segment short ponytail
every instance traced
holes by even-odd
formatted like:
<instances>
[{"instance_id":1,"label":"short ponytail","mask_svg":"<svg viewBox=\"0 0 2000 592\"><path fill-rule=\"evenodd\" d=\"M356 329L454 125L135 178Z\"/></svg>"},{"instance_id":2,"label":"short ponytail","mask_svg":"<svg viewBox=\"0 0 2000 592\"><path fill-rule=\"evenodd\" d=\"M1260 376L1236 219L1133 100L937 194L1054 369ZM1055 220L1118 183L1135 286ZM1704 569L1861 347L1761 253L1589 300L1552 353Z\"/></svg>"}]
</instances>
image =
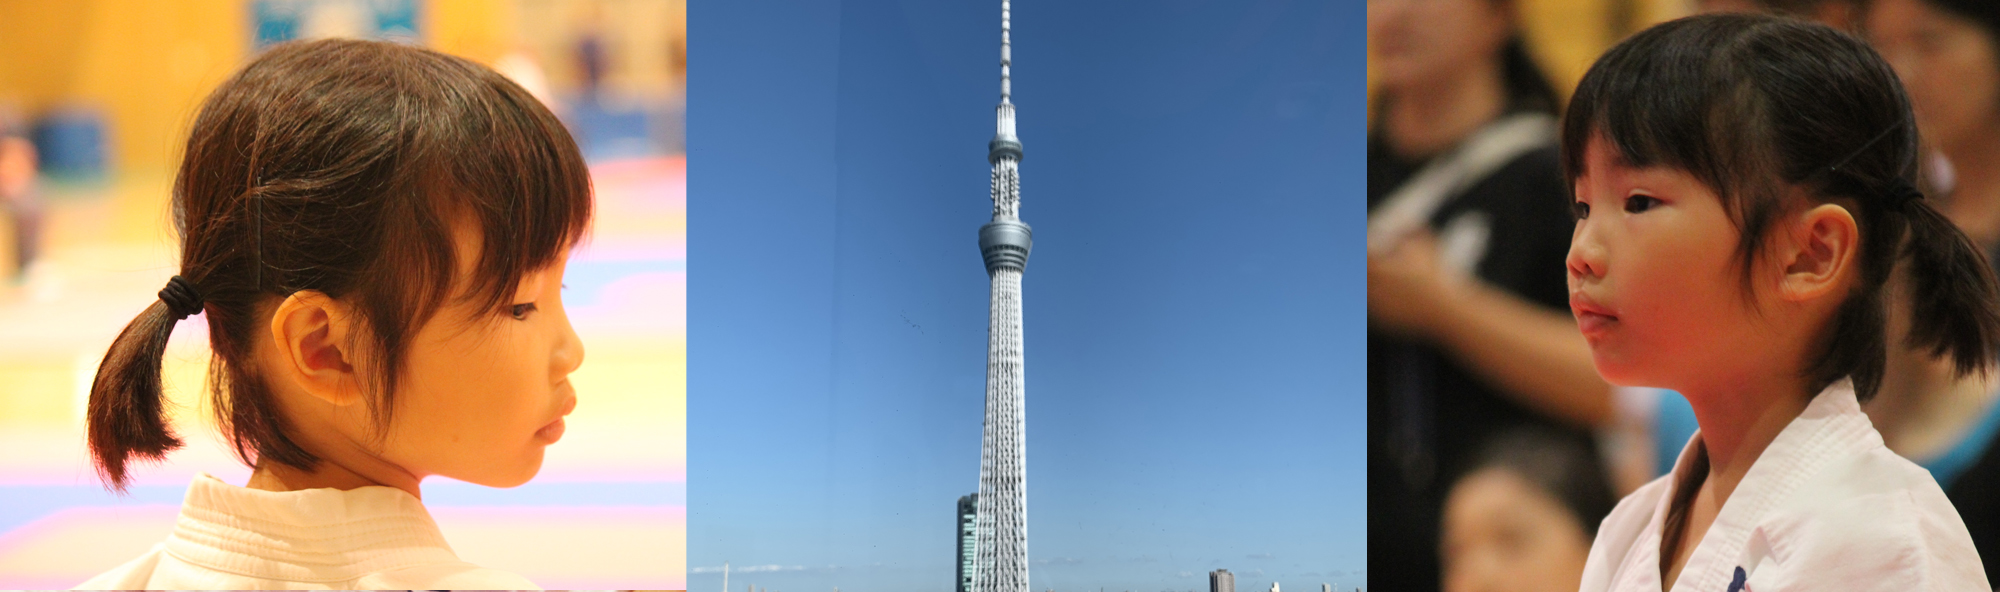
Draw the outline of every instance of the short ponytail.
<instances>
[{"instance_id":1,"label":"short ponytail","mask_svg":"<svg viewBox=\"0 0 2000 592\"><path fill-rule=\"evenodd\" d=\"M1946 217L1921 199L1903 205L1909 225L1909 235L1904 254L1910 286L1911 325L1905 346L1930 352L1933 356L1950 356L1959 375L1990 371L1996 359L1996 343L2000 343L2000 290L1991 267L1975 244Z\"/></svg>"},{"instance_id":2,"label":"short ponytail","mask_svg":"<svg viewBox=\"0 0 2000 592\"><path fill-rule=\"evenodd\" d=\"M155 302L134 319L116 338L100 365L91 386L88 404L88 442L97 471L108 488L123 493L130 482L129 461L137 459L157 462L184 444L168 426L164 411L164 395L161 374L164 353L171 333L178 321L166 302Z\"/></svg>"}]
</instances>

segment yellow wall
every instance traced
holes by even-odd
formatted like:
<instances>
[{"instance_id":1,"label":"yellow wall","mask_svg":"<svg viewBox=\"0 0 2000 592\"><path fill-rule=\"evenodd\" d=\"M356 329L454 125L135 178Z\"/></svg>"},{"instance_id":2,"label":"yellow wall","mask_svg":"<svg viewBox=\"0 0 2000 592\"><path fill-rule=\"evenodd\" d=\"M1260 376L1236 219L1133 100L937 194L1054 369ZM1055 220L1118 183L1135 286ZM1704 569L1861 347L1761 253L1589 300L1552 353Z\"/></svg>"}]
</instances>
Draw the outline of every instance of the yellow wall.
<instances>
[{"instance_id":1,"label":"yellow wall","mask_svg":"<svg viewBox=\"0 0 2000 592\"><path fill-rule=\"evenodd\" d=\"M513 44L509 38L514 24L514 3L494 0L420 0L423 12L420 25L425 42L429 47L489 65L493 64L510 50Z\"/></svg>"},{"instance_id":2,"label":"yellow wall","mask_svg":"<svg viewBox=\"0 0 2000 592\"><path fill-rule=\"evenodd\" d=\"M249 49L248 5L240 0L15 0L0 5L0 101L11 101L31 116L61 104L80 103L101 110L109 120L108 153L113 168L170 171L189 121L205 93L231 73Z\"/></svg>"},{"instance_id":3,"label":"yellow wall","mask_svg":"<svg viewBox=\"0 0 2000 592\"><path fill-rule=\"evenodd\" d=\"M1551 83L1565 100L1597 57L1626 35L1648 26L1688 14L1687 0L1518 0L1524 35ZM1617 23L1613 23L1613 5L1619 2L1627 3L1628 16L1632 21L1626 30L1617 30Z\"/></svg>"},{"instance_id":4,"label":"yellow wall","mask_svg":"<svg viewBox=\"0 0 2000 592\"><path fill-rule=\"evenodd\" d=\"M82 104L102 111L108 119L108 155L115 173L172 174L188 127L202 99L247 59L252 41L249 0L8 0L0 3L0 104L9 103L32 117L59 105ZM510 48L512 3L487 0L419 0L424 37L433 47L490 64Z\"/></svg>"}]
</instances>

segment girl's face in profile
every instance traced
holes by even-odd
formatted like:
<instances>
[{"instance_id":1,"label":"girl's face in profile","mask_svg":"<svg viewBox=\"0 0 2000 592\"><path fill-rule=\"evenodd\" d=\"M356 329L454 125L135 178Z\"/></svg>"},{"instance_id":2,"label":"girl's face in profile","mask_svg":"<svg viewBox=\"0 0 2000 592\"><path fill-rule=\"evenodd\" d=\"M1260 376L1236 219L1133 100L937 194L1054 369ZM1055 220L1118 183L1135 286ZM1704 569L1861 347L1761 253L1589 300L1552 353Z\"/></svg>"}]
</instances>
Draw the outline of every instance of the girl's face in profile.
<instances>
[{"instance_id":1,"label":"girl's face in profile","mask_svg":"<svg viewBox=\"0 0 2000 592\"><path fill-rule=\"evenodd\" d=\"M410 338L406 368L387 436L380 450L382 458L418 476L439 475L488 486L509 487L525 483L539 471L545 448L563 436L565 417L578 403L568 376L581 365L584 352L562 305L562 280L568 256L566 252L556 264L524 276L511 299L491 311L457 294ZM476 238L457 233L460 270L459 290L463 289L480 246Z\"/></svg>"},{"instance_id":2,"label":"girl's face in profile","mask_svg":"<svg viewBox=\"0 0 2000 592\"><path fill-rule=\"evenodd\" d=\"M1735 260L1739 234L1715 192L1685 171L1666 167L1632 167L1609 141L1599 136L1587 143L1583 173L1574 182L1577 219L1567 262L1571 308L1601 376L1615 384L1678 388L1690 377L1727 380L1742 369L1743 350L1760 342L1750 334L1758 324L1744 298L1742 279Z\"/></svg>"}]
</instances>

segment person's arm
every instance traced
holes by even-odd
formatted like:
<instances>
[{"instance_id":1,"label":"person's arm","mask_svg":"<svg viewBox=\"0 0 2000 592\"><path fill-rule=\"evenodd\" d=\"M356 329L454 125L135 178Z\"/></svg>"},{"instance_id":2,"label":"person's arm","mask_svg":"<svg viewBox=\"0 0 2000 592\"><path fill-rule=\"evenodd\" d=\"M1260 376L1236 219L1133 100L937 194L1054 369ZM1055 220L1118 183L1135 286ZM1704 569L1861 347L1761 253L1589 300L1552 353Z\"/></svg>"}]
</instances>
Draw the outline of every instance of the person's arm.
<instances>
[{"instance_id":1,"label":"person's arm","mask_svg":"<svg viewBox=\"0 0 2000 592\"><path fill-rule=\"evenodd\" d=\"M1593 427L1609 424L1612 417L1611 387L1597 373L1587 344L1580 334L1573 318L1529 303L1506 292L1475 280L1467 283L1444 309L1435 337L1437 342L1504 391L1521 395L1523 403L1571 423Z\"/></svg>"},{"instance_id":2,"label":"person's arm","mask_svg":"<svg viewBox=\"0 0 2000 592\"><path fill-rule=\"evenodd\" d=\"M1473 372L1522 404L1573 425L1593 428L1608 425L1615 419L1611 388L1596 372L1590 351L1571 316L1546 309L1471 277L1456 277L1438 266L1435 240L1419 235L1386 254L1370 254L1368 264L1369 313L1372 324L1437 344Z\"/></svg>"}]
</instances>

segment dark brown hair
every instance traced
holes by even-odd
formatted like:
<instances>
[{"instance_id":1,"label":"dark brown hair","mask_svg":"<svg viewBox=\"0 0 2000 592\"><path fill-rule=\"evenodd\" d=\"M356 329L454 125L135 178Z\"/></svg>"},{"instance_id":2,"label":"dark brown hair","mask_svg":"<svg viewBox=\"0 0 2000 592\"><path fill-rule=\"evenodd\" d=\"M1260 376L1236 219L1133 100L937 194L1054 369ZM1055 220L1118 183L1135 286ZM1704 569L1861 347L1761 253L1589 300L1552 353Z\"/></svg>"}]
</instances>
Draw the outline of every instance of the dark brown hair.
<instances>
[{"instance_id":1,"label":"dark brown hair","mask_svg":"<svg viewBox=\"0 0 2000 592\"><path fill-rule=\"evenodd\" d=\"M1471 474L1488 469L1496 469L1513 473L1554 498L1571 513L1588 538L1594 538L1603 519L1615 507L1618 498L1612 491L1603 464L1595 452L1578 440L1562 436L1540 427L1519 427L1506 430L1485 441L1473 469L1459 476L1453 488Z\"/></svg>"},{"instance_id":2,"label":"dark brown hair","mask_svg":"<svg viewBox=\"0 0 2000 592\"><path fill-rule=\"evenodd\" d=\"M1591 139L1607 139L1631 166L1664 166L1685 170L1716 192L1740 232L1737 256L1747 294L1751 281L1751 259L1759 253L1769 228L1784 213L1802 205L1784 198L1789 188L1803 188L1814 202L1844 204L1854 215L1861 234L1857 263L1859 277L1816 345L1818 353L1803 371L1816 391L1844 377L1852 377L1858 399L1869 400L1880 386L1887 351L1883 286L1899 261L1908 266L1915 313L1906 345L1951 357L1960 375L1991 368L2000 336L1995 279L1978 247L1924 199L1911 199L1918 167L1918 138L1910 103L1895 74L1876 52L1855 37L1821 25L1771 16L1734 14L1688 17L1642 31L1601 56L1582 80L1562 124L1562 150L1566 176L1572 184L1583 172L1583 153Z\"/></svg>"},{"instance_id":3,"label":"dark brown hair","mask_svg":"<svg viewBox=\"0 0 2000 592\"><path fill-rule=\"evenodd\" d=\"M434 51L382 41L325 40L281 44L261 54L209 96L194 123L173 190L173 210L181 241L180 272L203 297L213 355L207 384L216 420L245 464L273 461L310 471L319 459L296 444L251 354L278 300L308 289L352 305L360 317L355 352L366 352L370 413L380 426L388 425L408 340L458 289L482 310L499 309L525 274L555 264L585 233L593 204L587 170L575 142L554 115L517 85L482 65ZM99 473L109 488L123 490L132 458L157 461L181 444L162 416L161 356L176 321L163 301L149 306L119 335L99 367L89 399L89 442ZM453 228L476 229L482 239L470 284L456 286Z\"/></svg>"}]
</instances>

